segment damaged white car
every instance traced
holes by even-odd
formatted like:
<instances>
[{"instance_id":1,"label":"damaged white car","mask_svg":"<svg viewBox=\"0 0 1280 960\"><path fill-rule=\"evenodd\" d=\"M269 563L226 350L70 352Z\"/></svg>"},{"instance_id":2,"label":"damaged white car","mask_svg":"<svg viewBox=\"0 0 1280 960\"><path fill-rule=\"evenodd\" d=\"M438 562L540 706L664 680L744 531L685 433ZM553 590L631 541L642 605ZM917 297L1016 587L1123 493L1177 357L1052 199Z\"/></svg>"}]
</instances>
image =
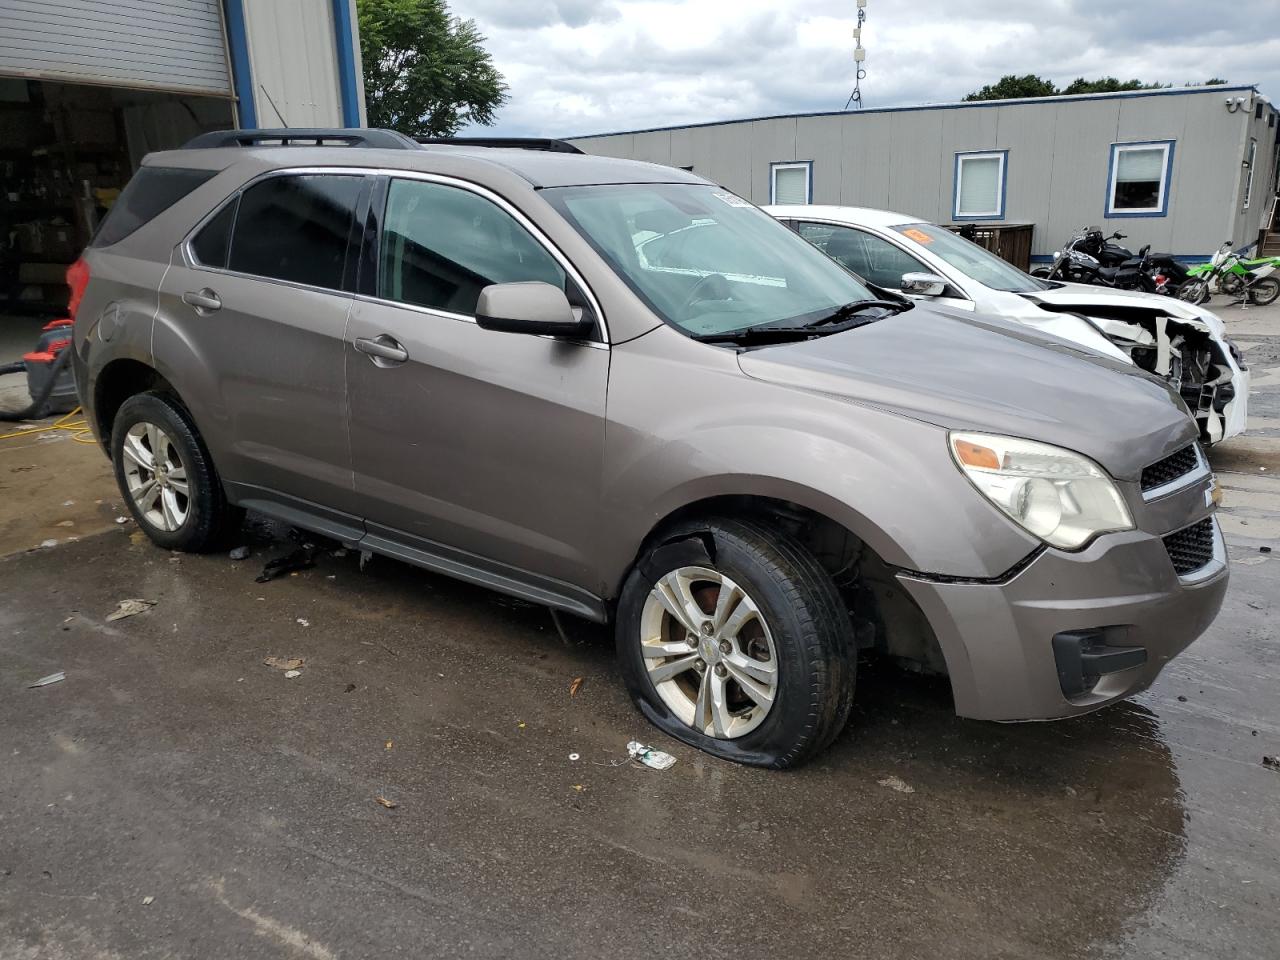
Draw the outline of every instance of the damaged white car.
<instances>
[{"instance_id":1,"label":"damaged white car","mask_svg":"<svg viewBox=\"0 0 1280 960\"><path fill-rule=\"evenodd\" d=\"M1236 346L1226 336L1223 320L1202 307L1154 294L1043 280L1033 277L947 229L904 214L854 207L788 205L764 208L856 274L880 287L961 310L1002 316L1134 364L1173 382L1199 425L1203 443L1214 443L1243 433L1246 427L1249 373Z\"/></svg>"}]
</instances>

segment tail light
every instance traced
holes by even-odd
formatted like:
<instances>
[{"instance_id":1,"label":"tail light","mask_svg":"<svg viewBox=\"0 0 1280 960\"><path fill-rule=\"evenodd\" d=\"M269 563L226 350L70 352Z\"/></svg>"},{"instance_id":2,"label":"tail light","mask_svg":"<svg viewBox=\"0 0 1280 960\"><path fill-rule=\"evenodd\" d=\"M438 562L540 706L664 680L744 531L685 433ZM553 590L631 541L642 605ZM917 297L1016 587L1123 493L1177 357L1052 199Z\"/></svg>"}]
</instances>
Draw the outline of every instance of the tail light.
<instances>
[{"instance_id":1,"label":"tail light","mask_svg":"<svg viewBox=\"0 0 1280 960\"><path fill-rule=\"evenodd\" d=\"M86 261L80 257L66 271L66 281L70 291L67 311L70 318L74 320L90 279L90 270Z\"/></svg>"}]
</instances>

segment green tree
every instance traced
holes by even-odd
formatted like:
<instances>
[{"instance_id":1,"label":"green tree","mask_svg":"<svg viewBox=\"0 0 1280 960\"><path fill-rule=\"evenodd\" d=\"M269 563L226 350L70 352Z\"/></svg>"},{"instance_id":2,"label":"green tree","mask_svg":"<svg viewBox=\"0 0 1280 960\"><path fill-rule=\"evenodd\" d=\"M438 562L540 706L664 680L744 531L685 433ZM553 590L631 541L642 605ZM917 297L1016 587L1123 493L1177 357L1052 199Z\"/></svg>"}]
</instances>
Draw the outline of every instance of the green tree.
<instances>
[{"instance_id":1,"label":"green tree","mask_svg":"<svg viewBox=\"0 0 1280 960\"><path fill-rule=\"evenodd\" d=\"M1053 82L1032 74L1020 76L1010 74L1003 76L998 82L984 86L979 91L973 92L964 97L964 101L982 101L1053 96L1059 92Z\"/></svg>"},{"instance_id":2,"label":"green tree","mask_svg":"<svg viewBox=\"0 0 1280 960\"><path fill-rule=\"evenodd\" d=\"M357 0L357 5L368 120L370 126L395 129L410 136L450 136L467 123L493 124L496 110L507 101L507 86L483 46L485 40L473 21L452 17L444 0Z\"/></svg>"},{"instance_id":3,"label":"green tree","mask_svg":"<svg viewBox=\"0 0 1280 960\"><path fill-rule=\"evenodd\" d=\"M1065 95L1114 92L1149 89L1160 89L1168 85L1164 85L1157 83L1148 84L1136 79L1121 81L1114 77L1107 76L1093 80L1078 78L1060 91Z\"/></svg>"}]
</instances>

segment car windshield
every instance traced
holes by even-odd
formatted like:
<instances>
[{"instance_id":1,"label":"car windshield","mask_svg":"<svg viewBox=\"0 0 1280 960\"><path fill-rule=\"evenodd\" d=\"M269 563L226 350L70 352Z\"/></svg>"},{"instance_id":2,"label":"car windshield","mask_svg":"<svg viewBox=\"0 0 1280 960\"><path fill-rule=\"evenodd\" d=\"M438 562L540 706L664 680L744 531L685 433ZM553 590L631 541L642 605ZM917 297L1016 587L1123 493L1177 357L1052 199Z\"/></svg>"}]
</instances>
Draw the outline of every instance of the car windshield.
<instances>
[{"instance_id":1,"label":"car windshield","mask_svg":"<svg viewBox=\"0 0 1280 960\"><path fill-rule=\"evenodd\" d=\"M780 223L731 192L706 184L619 184L544 189L542 193L661 319L696 337L762 326L802 323L828 315L848 303L877 298L861 281Z\"/></svg>"},{"instance_id":2,"label":"car windshield","mask_svg":"<svg viewBox=\"0 0 1280 960\"><path fill-rule=\"evenodd\" d=\"M926 222L893 226L896 232L923 247L967 276L992 289L1017 293L1028 293L1052 289L1053 285L1032 277L980 246L943 227Z\"/></svg>"}]
</instances>

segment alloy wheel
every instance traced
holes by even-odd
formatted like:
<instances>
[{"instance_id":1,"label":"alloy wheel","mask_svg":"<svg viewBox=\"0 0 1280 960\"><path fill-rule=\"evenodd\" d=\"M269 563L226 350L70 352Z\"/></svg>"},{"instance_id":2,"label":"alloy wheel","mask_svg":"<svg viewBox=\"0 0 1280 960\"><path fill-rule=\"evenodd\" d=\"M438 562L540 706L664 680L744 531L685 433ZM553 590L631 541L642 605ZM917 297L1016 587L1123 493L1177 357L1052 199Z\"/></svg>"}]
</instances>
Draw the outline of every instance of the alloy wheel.
<instances>
[{"instance_id":1,"label":"alloy wheel","mask_svg":"<svg viewBox=\"0 0 1280 960\"><path fill-rule=\"evenodd\" d=\"M640 621L641 652L648 675L661 699L679 720L705 735L723 739L739 738L757 728L771 710L778 693L778 662L773 638L757 604L737 583L716 570L690 565L670 572L656 582L646 598Z\"/></svg>"},{"instance_id":2,"label":"alloy wheel","mask_svg":"<svg viewBox=\"0 0 1280 960\"><path fill-rule=\"evenodd\" d=\"M123 445L124 471L128 492L140 516L156 529L166 532L176 531L186 522L190 509L190 496L186 467L172 437L159 425L141 420L127 430Z\"/></svg>"}]
</instances>

